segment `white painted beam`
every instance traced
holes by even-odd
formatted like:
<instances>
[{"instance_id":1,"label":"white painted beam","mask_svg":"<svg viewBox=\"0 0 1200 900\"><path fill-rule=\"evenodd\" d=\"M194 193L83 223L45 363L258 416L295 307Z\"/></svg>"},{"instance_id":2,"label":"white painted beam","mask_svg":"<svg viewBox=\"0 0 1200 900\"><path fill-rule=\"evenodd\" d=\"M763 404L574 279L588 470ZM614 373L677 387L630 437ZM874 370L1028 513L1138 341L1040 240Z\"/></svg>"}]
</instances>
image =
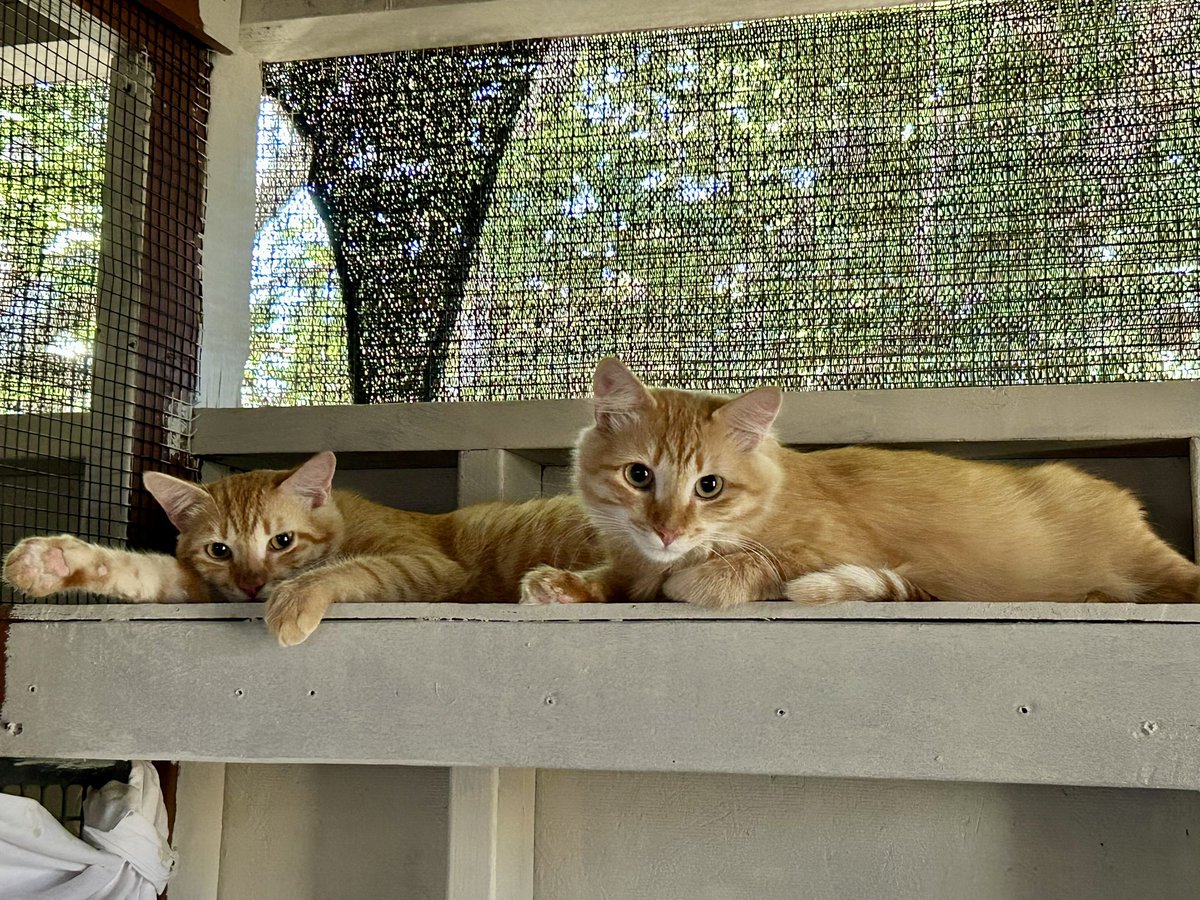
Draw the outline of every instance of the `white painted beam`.
<instances>
[{"instance_id":1,"label":"white painted beam","mask_svg":"<svg viewBox=\"0 0 1200 900\"><path fill-rule=\"evenodd\" d=\"M710 0L669 0L652 4L631 0L607 0L602 4L589 0L444 0L435 3L422 0L336 0L315 4L306 0L245 0L242 10L241 45L269 60L302 59L379 52L659 28L675 28L726 22L898 5L890 0L740 0L736 7Z\"/></svg>"},{"instance_id":2,"label":"white painted beam","mask_svg":"<svg viewBox=\"0 0 1200 900\"><path fill-rule=\"evenodd\" d=\"M172 842L179 855L179 862L169 884L169 900L218 900L220 856L223 824L225 781L225 763L187 762L181 764L176 789L176 808Z\"/></svg>"},{"instance_id":3,"label":"white painted beam","mask_svg":"<svg viewBox=\"0 0 1200 900\"><path fill-rule=\"evenodd\" d=\"M505 769L461 766L450 769L448 900L533 900L533 861L535 772L531 769Z\"/></svg>"},{"instance_id":4,"label":"white painted beam","mask_svg":"<svg viewBox=\"0 0 1200 900\"><path fill-rule=\"evenodd\" d=\"M1200 691L1200 630L1195 623L746 620L542 621L486 622L332 618L299 648L278 648L258 620L9 622L0 754L26 757L349 762L498 767L737 772L827 776L1200 789Z\"/></svg>"},{"instance_id":5,"label":"white painted beam","mask_svg":"<svg viewBox=\"0 0 1200 900\"><path fill-rule=\"evenodd\" d=\"M251 256L255 235L255 209L257 126L261 94L261 60L241 51L231 56L214 55L211 83L212 106L207 129L207 197L203 259L204 330L202 338L200 376L200 402L206 406L238 407L249 345L250 321Z\"/></svg>"}]
</instances>

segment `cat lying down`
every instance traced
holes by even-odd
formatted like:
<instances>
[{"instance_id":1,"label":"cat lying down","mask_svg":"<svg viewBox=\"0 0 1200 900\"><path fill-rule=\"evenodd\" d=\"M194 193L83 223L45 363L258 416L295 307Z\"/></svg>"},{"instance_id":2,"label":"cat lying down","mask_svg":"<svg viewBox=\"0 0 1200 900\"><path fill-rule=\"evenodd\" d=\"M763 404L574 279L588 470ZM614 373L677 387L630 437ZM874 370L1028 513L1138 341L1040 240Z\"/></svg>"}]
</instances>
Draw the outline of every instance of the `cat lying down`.
<instances>
[{"instance_id":1,"label":"cat lying down","mask_svg":"<svg viewBox=\"0 0 1200 900\"><path fill-rule=\"evenodd\" d=\"M207 485L198 485L160 473L146 473L143 481L180 532L175 556L131 552L90 544L71 536L29 538L19 543L4 562L4 580L35 598L65 591L90 592L129 602L265 601L267 626L283 646L300 643L312 633L332 602L390 601L517 602L520 576L535 565L590 566L600 562L593 532L575 497L562 497L516 504L480 504L440 515L401 511L373 503L354 493L332 489L335 455L324 451L292 471L263 470L229 476Z\"/></svg>"},{"instance_id":2,"label":"cat lying down","mask_svg":"<svg viewBox=\"0 0 1200 900\"><path fill-rule=\"evenodd\" d=\"M582 433L575 456L575 487L606 549L604 565L567 571L545 564L523 580L524 603L646 601L661 595L714 608L783 597L806 604L847 600L1084 601L1200 602L1200 569L1153 534L1136 499L1128 491L1059 462L1026 468L913 452L856 447L804 453L782 448L769 434L782 402L779 389L763 387L731 400L693 392L647 388L615 358L601 361L595 375L595 424Z\"/></svg>"},{"instance_id":3,"label":"cat lying down","mask_svg":"<svg viewBox=\"0 0 1200 900\"><path fill-rule=\"evenodd\" d=\"M800 453L783 448L769 434L782 400L778 388L760 388L731 400L694 392L647 388L616 359L596 368L594 425L582 432L575 457L576 497L471 506L441 516L395 510L331 487L335 455L322 452L292 471L256 471L199 486L161 473L146 473L145 484L180 531L175 557L94 546L71 536L28 538L17 545L4 564L4 580L35 598L69 590L95 593L130 602L265 601L267 626L284 646L306 640L333 602L415 601L550 603L679 600L716 608L775 598L811 604L850 600L1083 601L1200 602L1200 570L1151 532L1136 498L1123 489L1060 463L1021 468L917 452L856 448Z\"/></svg>"}]
</instances>

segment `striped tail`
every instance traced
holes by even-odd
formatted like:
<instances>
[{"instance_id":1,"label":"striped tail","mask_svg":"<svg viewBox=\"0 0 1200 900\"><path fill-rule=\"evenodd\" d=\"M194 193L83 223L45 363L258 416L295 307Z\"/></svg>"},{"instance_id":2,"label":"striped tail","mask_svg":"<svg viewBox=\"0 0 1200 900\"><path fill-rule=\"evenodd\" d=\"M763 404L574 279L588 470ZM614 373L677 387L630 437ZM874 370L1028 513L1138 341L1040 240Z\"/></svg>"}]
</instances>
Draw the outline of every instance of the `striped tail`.
<instances>
[{"instance_id":1,"label":"striped tail","mask_svg":"<svg viewBox=\"0 0 1200 900\"><path fill-rule=\"evenodd\" d=\"M851 601L929 601L937 599L892 569L870 567L851 564L842 564L827 570L810 573L791 580L786 585L786 595L791 601L803 604L814 605Z\"/></svg>"}]
</instances>

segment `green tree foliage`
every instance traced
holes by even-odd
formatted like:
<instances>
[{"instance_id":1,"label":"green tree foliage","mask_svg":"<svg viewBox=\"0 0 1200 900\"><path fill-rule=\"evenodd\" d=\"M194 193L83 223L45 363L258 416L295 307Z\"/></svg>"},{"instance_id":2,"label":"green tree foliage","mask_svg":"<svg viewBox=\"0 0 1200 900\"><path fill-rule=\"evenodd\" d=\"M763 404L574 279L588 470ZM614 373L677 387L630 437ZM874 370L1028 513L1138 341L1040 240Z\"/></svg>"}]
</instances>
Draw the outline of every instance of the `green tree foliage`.
<instances>
[{"instance_id":1,"label":"green tree foliage","mask_svg":"<svg viewBox=\"0 0 1200 900\"><path fill-rule=\"evenodd\" d=\"M733 391L769 380L794 388L914 387L1200 377L1200 146L1196 110L1200 102L1200 20L1194 3L1065 1L929 6L539 43L535 75L495 178L486 222L475 253L436 398L491 399L584 394L597 356L619 353L659 383ZM401 92L375 95L371 102L406 103ZM452 291L431 278L430 297ZM502 59L505 47L478 51Z\"/></svg>"},{"instance_id":2,"label":"green tree foliage","mask_svg":"<svg viewBox=\"0 0 1200 900\"><path fill-rule=\"evenodd\" d=\"M90 373L94 340L108 97L108 85L99 81L11 86L0 89L0 414L82 411L90 407Z\"/></svg>"},{"instance_id":3,"label":"green tree foliage","mask_svg":"<svg viewBox=\"0 0 1200 900\"><path fill-rule=\"evenodd\" d=\"M244 406L334 404L351 403L345 311L328 233L304 182L309 166L309 149L274 101L265 98L260 109L257 171L259 226L253 251L250 346L242 392Z\"/></svg>"}]
</instances>

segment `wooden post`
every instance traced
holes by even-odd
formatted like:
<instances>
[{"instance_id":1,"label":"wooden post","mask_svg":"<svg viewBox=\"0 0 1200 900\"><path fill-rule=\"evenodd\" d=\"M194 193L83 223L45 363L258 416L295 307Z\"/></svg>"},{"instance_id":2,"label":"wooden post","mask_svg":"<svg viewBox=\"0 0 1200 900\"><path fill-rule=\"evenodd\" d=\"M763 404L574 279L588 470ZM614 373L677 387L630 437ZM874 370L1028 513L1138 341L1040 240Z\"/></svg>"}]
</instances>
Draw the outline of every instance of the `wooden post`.
<instances>
[{"instance_id":1,"label":"wooden post","mask_svg":"<svg viewBox=\"0 0 1200 900\"><path fill-rule=\"evenodd\" d=\"M533 900L535 769L459 767L450 768L448 900ZM472 450L459 452L458 505L492 501L521 501L541 494L541 466L512 452L501 450Z\"/></svg>"},{"instance_id":2,"label":"wooden post","mask_svg":"<svg viewBox=\"0 0 1200 900\"><path fill-rule=\"evenodd\" d=\"M1194 552L1194 560L1200 563L1200 437L1192 437L1189 442L1190 471L1192 504L1192 517Z\"/></svg>"},{"instance_id":3,"label":"wooden post","mask_svg":"<svg viewBox=\"0 0 1200 900\"><path fill-rule=\"evenodd\" d=\"M533 769L513 769L453 767L450 772L448 900L533 900L533 856L535 773Z\"/></svg>"},{"instance_id":4,"label":"wooden post","mask_svg":"<svg viewBox=\"0 0 1200 900\"><path fill-rule=\"evenodd\" d=\"M138 50L123 48L115 54L112 62L105 180L102 192L104 219L102 223L97 308L87 460L83 490L86 514L93 530L109 542L120 544L126 540L132 474L131 459L136 403L136 376L145 226L145 196L153 79L148 58Z\"/></svg>"},{"instance_id":5,"label":"wooden post","mask_svg":"<svg viewBox=\"0 0 1200 900\"><path fill-rule=\"evenodd\" d=\"M542 492L542 466L510 451L502 450L468 450L459 452L458 505L464 506L476 503L501 500L514 502L539 497Z\"/></svg>"},{"instance_id":6,"label":"wooden post","mask_svg":"<svg viewBox=\"0 0 1200 900\"><path fill-rule=\"evenodd\" d=\"M201 348L200 401L204 407L239 407L250 333L251 256L255 238L255 169L258 113L261 101L261 61L243 52L215 58L211 82L212 104L207 131L208 197L204 230L216 239L205 241L203 279L205 321Z\"/></svg>"},{"instance_id":7,"label":"wooden post","mask_svg":"<svg viewBox=\"0 0 1200 900\"><path fill-rule=\"evenodd\" d=\"M179 864L169 884L169 900L217 900L224 805L225 763L181 762L176 791L176 811L172 843L179 854Z\"/></svg>"}]
</instances>

